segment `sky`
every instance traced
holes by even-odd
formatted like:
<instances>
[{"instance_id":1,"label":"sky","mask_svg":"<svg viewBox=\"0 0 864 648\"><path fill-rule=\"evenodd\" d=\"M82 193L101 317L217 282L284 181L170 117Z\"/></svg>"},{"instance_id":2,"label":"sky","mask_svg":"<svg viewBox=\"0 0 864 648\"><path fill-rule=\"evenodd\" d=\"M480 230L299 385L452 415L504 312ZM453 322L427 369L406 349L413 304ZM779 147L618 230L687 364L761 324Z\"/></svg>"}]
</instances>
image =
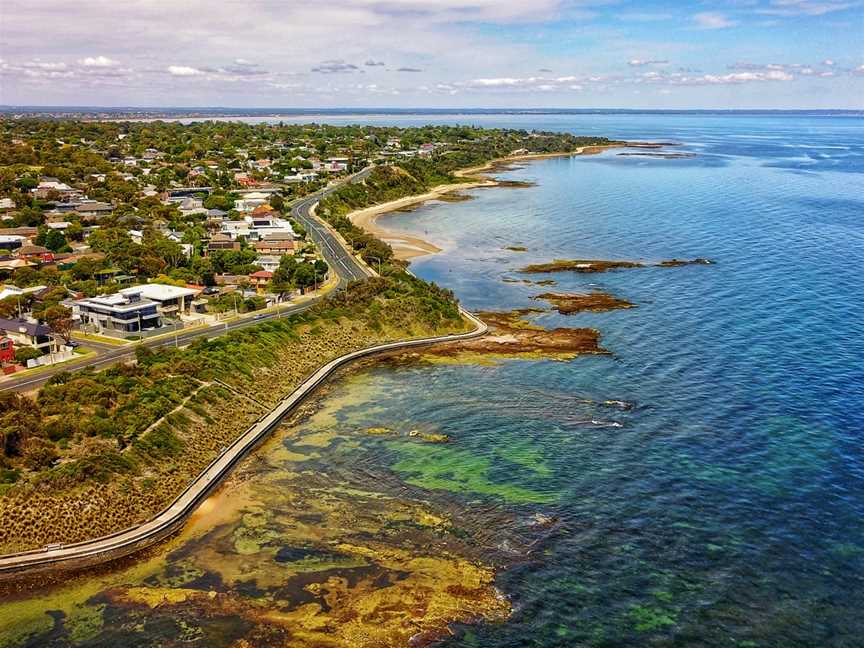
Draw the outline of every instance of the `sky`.
<instances>
[{"instance_id":1,"label":"sky","mask_svg":"<svg viewBox=\"0 0 864 648\"><path fill-rule=\"evenodd\" d=\"M864 0L317 0L1 0L0 5L0 105L204 107L404 107L734 109L864 109Z\"/></svg>"}]
</instances>

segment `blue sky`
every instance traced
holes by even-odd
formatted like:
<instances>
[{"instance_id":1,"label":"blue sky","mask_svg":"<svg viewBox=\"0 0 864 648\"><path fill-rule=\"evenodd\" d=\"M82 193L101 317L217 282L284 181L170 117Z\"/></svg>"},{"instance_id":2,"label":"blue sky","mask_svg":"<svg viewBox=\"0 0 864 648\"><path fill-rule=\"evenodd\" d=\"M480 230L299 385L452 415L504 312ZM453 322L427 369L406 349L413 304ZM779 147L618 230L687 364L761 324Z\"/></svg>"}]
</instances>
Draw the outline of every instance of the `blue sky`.
<instances>
[{"instance_id":1,"label":"blue sky","mask_svg":"<svg viewBox=\"0 0 864 648\"><path fill-rule=\"evenodd\" d=\"M286 107L419 107L704 108L864 108L864 0L708 0L691 2L610 0L332 0L324 4L271 0L78 0L4 0L0 23L0 100L1 104Z\"/></svg>"}]
</instances>

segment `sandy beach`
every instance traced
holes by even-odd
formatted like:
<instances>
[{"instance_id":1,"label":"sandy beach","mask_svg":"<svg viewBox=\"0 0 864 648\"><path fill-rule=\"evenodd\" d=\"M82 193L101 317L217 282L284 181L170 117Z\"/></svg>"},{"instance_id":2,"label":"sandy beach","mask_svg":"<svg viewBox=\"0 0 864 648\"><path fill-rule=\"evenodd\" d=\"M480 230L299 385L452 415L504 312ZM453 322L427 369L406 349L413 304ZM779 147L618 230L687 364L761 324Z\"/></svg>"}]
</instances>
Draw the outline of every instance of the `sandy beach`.
<instances>
[{"instance_id":1,"label":"sandy beach","mask_svg":"<svg viewBox=\"0 0 864 648\"><path fill-rule=\"evenodd\" d=\"M494 187L499 185L498 181L482 174L493 170L497 167L511 163L561 157L596 154L620 145L580 147L571 152L531 154L499 158L483 165L454 171L453 175L460 178L465 178L467 182L441 185L423 194L411 196L351 212L348 217L352 222L390 245L397 259L406 260L425 255L440 252L441 248L412 234L385 227L380 221L382 217L404 208L440 198L447 194L480 187Z\"/></svg>"}]
</instances>

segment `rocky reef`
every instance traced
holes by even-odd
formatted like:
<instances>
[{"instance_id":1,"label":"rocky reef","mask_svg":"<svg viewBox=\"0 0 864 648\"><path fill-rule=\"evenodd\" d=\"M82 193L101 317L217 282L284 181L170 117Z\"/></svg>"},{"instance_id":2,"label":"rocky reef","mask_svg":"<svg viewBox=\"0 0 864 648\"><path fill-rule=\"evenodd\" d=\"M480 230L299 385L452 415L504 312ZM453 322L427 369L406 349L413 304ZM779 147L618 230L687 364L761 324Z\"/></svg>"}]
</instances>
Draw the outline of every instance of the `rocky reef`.
<instances>
[{"instance_id":1,"label":"rocky reef","mask_svg":"<svg viewBox=\"0 0 864 648\"><path fill-rule=\"evenodd\" d=\"M562 359L570 359L581 354L605 354L609 352L600 346L600 332L592 328L561 328L546 329L529 321L526 316L544 311L540 309L518 309L510 312L485 311L477 313L490 328L490 332L485 336L452 344L433 346L423 352L423 358L458 361L475 358L481 361L485 358L526 357Z\"/></svg>"},{"instance_id":2,"label":"rocky reef","mask_svg":"<svg viewBox=\"0 0 864 648\"><path fill-rule=\"evenodd\" d=\"M517 270L522 273L551 273L567 271L581 273L601 273L613 270L654 267L676 267L688 265L709 265L715 262L705 258L696 258L692 259L677 259L665 260L655 263L647 263L636 261L610 260L566 259L557 259L551 262L528 265Z\"/></svg>"},{"instance_id":3,"label":"rocky reef","mask_svg":"<svg viewBox=\"0 0 864 648\"><path fill-rule=\"evenodd\" d=\"M537 295L533 298L549 301L559 313L567 315L585 311L596 312L601 312L613 310L636 308L635 304L625 300L617 298L607 293L597 292L584 294L574 293L563 293L550 292Z\"/></svg>"}]
</instances>

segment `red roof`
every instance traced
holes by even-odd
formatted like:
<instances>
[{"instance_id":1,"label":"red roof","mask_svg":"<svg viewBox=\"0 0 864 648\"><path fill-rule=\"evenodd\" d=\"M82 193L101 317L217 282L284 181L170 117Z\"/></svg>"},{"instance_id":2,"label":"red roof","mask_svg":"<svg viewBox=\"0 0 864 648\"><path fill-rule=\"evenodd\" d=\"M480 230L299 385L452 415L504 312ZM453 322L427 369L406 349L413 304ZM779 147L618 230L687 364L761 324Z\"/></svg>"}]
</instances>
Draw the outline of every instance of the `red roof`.
<instances>
[{"instance_id":1,"label":"red roof","mask_svg":"<svg viewBox=\"0 0 864 648\"><path fill-rule=\"evenodd\" d=\"M257 271L249 275L251 278L262 279L270 279L273 277L273 273L265 270L260 270L262 271Z\"/></svg>"}]
</instances>

